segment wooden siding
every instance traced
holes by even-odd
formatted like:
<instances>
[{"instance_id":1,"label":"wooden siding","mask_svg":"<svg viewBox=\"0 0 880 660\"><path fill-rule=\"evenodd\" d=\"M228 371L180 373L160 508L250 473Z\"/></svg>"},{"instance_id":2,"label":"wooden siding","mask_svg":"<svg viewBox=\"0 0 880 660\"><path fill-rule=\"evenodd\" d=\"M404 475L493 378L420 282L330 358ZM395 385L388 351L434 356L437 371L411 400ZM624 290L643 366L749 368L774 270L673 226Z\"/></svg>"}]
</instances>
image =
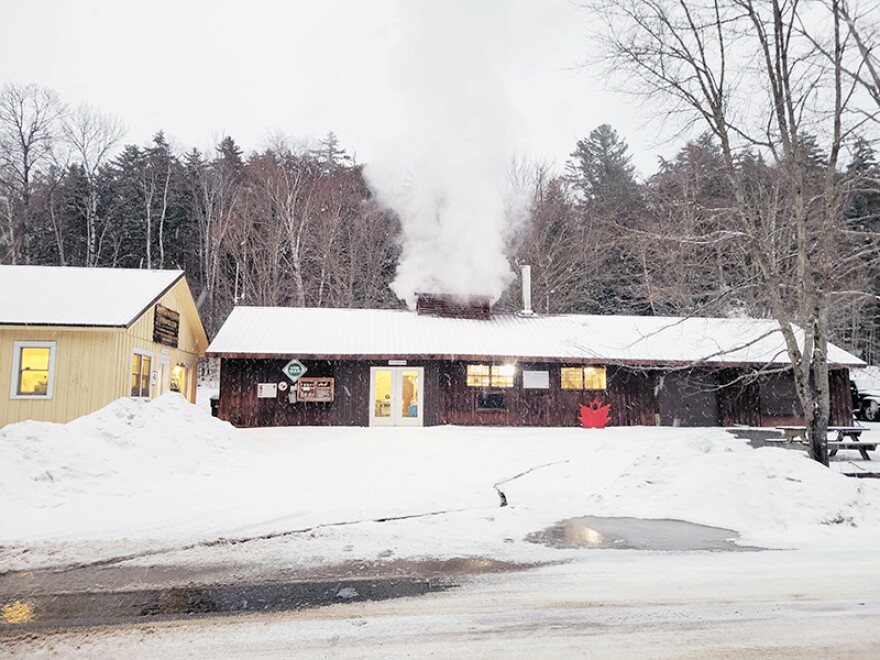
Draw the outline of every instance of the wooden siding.
<instances>
[{"instance_id":1,"label":"wooden siding","mask_svg":"<svg viewBox=\"0 0 880 660\"><path fill-rule=\"evenodd\" d=\"M656 386L659 420L660 425L689 427L704 426L717 426L719 422L719 398L717 390L717 379L715 371L700 369L691 369L686 371L654 372Z\"/></svg>"},{"instance_id":2,"label":"wooden siding","mask_svg":"<svg viewBox=\"0 0 880 660\"><path fill-rule=\"evenodd\" d=\"M407 366L424 368L424 425L444 424L504 426L578 426L579 403L587 404L593 400L611 404L611 418L614 425L654 425L656 412L650 375L611 367L608 376L608 390L604 392L562 390L560 365L520 363L513 388L478 388L466 386L466 362L430 362L407 360ZM368 426L369 420L370 366L387 366L387 361L370 361L302 360L311 376L335 377L336 399L333 403L288 403L288 392L281 392L273 399L258 399L256 384L286 381L281 369L294 355L280 359L268 360L221 359L219 416L239 427L300 425L337 425ZM551 388L544 390L522 389L522 373L524 369L549 371ZM478 410L477 401L480 393L502 393L505 405L503 410Z\"/></svg>"},{"instance_id":3,"label":"wooden siding","mask_svg":"<svg viewBox=\"0 0 880 660\"><path fill-rule=\"evenodd\" d=\"M203 333L191 323L192 315L181 314L180 341L177 349L152 342L153 305L128 328L0 326L0 425L31 419L41 421L66 422L94 411L131 392L132 350L137 349L158 356L167 355L170 367L181 363L188 367L187 395L190 401L195 402L198 356L204 349ZM15 341L54 341L56 345L53 395L51 399L16 399L9 397L13 380L12 366ZM164 306L182 311L187 302L188 291L181 291L187 286L182 278L157 301Z\"/></svg>"},{"instance_id":4,"label":"wooden siding","mask_svg":"<svg viewBox=\"0 0 880 660\"><path fill-rule=\"evenodd\" d=\"M519 362L512 388L468 387L465 361L407 361L407 366L424 367L424 425L445 424L476 426L578 426L579 404L587 404L594 400L611 406L611 426L651 425L712 426L758 426L798 422L791 415L780 421L780 412L791 411L793 390L785 375L738 381L743 372L733 370L693 369L686 372L631 370L616 366L608 366L606 391L562 390L560 364ZM367 426L369 422L370 366L387 366L387 360L303 360L309 376L335 377L336 399L330 403L288 403L288 392L279 392L274 399L258 399L256 384L286 382L281 369L294 356L272 359L221 359L219 416L239 427L315 425ZM832 375L832 424L844 424L848 418L840 414L848 405L849 388L845 370L833 370ZM522 384L523 370L549 371L549 389L523 389ZM478 409L478 398L483 392L503 395L504 407L496 410Z\"/></svg>"}]
</instances>

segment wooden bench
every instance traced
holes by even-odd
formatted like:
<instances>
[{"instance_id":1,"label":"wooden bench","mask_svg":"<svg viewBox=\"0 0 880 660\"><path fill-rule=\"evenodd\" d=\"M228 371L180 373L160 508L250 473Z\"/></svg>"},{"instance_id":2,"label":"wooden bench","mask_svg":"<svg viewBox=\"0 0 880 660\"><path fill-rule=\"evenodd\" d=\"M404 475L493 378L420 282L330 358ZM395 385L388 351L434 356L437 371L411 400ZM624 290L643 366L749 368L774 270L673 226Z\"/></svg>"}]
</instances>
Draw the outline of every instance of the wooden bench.
<instances>
[{"instance_id":1,"label":"wooden bench","mask_svg":"<svg viewBox=\"0 0 880 660\"><path fill-rule=\"evenodd\" d=\"M867 429L863 427L828 427L829 435L836 433L836 438L828 440L827 444L830 456L835 456L839 449L857 449L864 460L871 460L868 451L876 451L876 443L861 441L860 437ZM806 444L806 426L785 426L776 428L784 433L785 438L780 441L790 444L796 442Z\"/></svg>"}]
</instances>

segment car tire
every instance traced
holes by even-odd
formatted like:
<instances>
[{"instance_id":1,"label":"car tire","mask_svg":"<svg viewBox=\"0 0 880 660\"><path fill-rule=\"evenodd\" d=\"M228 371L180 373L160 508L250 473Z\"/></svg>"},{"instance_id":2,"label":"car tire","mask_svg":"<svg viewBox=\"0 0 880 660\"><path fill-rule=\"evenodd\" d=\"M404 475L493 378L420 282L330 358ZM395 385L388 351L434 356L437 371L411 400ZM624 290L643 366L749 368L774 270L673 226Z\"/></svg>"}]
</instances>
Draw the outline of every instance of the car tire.
<instances>
[{"instance_id":1,"label":"car tire","mask_svg":"<svg viewBox=\"0 0 880 660\"><path fill-rule=\"evenodd\" d=\"M872 422L880 421L880 404L875 401L867 401L863 403L862 412L862 416L864 420Z\"/></svg>"}]
</instances>

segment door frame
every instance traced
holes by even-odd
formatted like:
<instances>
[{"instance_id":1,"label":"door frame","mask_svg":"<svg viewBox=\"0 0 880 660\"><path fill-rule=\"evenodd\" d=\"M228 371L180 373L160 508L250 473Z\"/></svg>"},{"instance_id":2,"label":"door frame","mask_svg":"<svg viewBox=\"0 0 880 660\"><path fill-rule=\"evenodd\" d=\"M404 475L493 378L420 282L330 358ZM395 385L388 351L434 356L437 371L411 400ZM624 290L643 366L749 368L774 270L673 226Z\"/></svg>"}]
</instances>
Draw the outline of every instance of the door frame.
<instances>
[{"instance_id":1,"label":"door frame","mask_svg":"<svg viewBox=\"0 0 880 660\"><path fill-rule=\"evenodd\" d=\"M159 354L155 357L155 361L157 376L157 381L154 394L152 393L153 398L160 396L170 391L170 375L171 363L168 355Z\"/></svg>"},{"instance_id":2,"label":"door frame","mask_svg":"<svg viewBox=\"0 0 880 660\"><path fill-rule=\"evenodd\" d=\"M410 366L370 366L369 409L369 426L411 426L420 427L424 425L424 367ZM377 371L391 371L391 414L388 418L375 416L375 410L376 380L375 375ZM402 405L402 393L403 373L409 371L417 371L418 383L418 394L417 398L418 412L417 417L403 417L401 413Z\"/></svg>"}]
</instances>

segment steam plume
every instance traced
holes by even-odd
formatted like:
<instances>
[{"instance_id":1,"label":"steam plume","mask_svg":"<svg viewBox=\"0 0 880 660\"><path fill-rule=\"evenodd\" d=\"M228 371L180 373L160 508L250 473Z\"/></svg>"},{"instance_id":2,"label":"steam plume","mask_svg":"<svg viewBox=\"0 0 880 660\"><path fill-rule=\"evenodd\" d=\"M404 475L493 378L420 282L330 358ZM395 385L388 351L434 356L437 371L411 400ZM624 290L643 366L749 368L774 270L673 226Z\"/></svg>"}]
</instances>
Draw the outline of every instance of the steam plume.
<instances>
[{"instance_id":1,"label":"steam plume","mask_svg":"<svg viewBox=\"0 0 880 660\"><path fill-rule=\"evenodd\" d=\"M366 175L379 200L399 214L403 227L402 255L392 287L395 294L413 307L416 291L428 291L464 295L488 295L494 300L500 296L513 275L503 250L518 207L506 192L507 174L513 151L510 109L504 83L504 67L509 48L506 25L512 3L497 0L482 0L478 3L449 0L441 2L401 2L400 37L390 71L391 81L401 97L399 130L372 154Z\"/></svg>"}]
</instances>

